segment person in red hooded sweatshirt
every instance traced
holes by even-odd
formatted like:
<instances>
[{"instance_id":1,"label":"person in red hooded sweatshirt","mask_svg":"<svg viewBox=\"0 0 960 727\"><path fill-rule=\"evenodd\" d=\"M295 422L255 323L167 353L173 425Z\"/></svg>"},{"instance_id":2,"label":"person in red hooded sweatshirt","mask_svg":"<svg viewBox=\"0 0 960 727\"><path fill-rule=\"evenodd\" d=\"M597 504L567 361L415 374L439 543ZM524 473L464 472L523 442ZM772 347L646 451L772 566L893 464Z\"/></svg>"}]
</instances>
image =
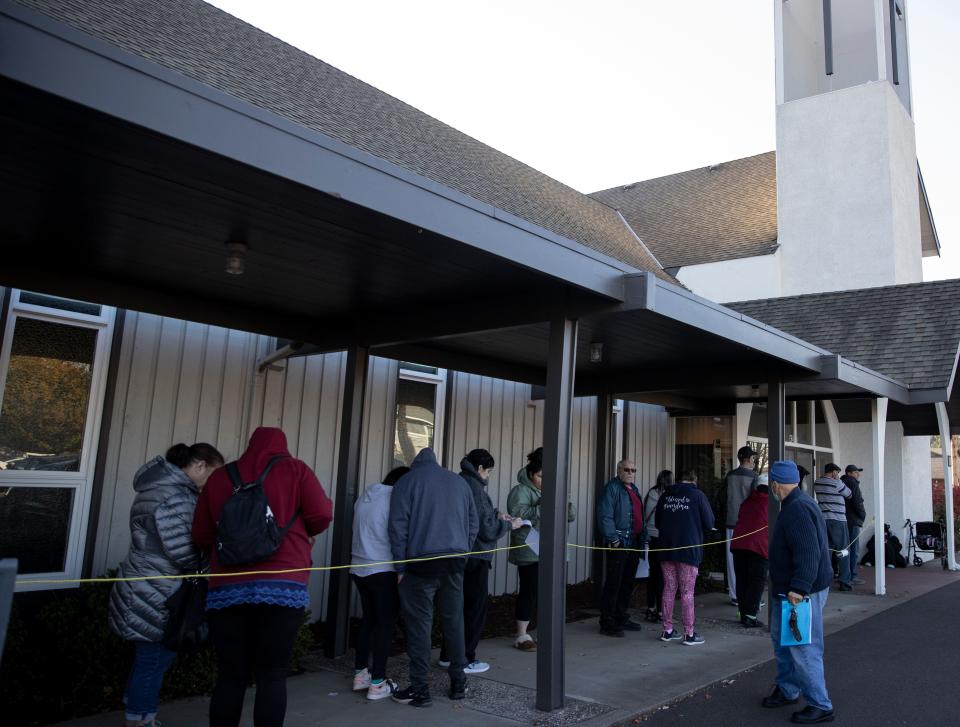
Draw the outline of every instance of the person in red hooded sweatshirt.
<instances>
[{"instance_id":1,"label":"person in red hooded sweatshirt","mask_svg":"<svg viewBox=\"0 0 960 727\"><path fill-rule=\"evenodd\" d=\"M763 625L758 618L758 612L763 605L761 601L767 578L769 533L767 529L768 523L768 481L766 473L758 476L756 486L740 506L731 544L736 578L736 591L742 625L747 628L755 628Z\"/></svg>"},{"instance_id":2,"label":"person in red hooded sweatshirt","mask_svg":"<svg viewBox=\"0 0 960 727\"><path fill-rule=\"evenodd\" d=\"M218 660L218 676L211 700L209 723L212 727L235 727L239 724L249 673L253 671L256 683L254 719L255 727L281 727L286 711L286 679L294 643L309 600L307 588L310 572L241 575L249 571L279 571L310 567L313 537L326 529L332 518L332 504L309 466L290 455L283 430L263 426L254 431L246 450L236 462L243 483L255 482L273 458L278 456L262 485L276 522L286 524L296 517L277 549L268 558L251 565L228 567L218 563L215 541L221 510L233 493L233 485L225 467L217 470L209 479L197 502L192 529L193 539L199 548L211 554L210 567L213 574L238 573L210 579L207 606L211 636Z\"/></svg>"}]
</instances>

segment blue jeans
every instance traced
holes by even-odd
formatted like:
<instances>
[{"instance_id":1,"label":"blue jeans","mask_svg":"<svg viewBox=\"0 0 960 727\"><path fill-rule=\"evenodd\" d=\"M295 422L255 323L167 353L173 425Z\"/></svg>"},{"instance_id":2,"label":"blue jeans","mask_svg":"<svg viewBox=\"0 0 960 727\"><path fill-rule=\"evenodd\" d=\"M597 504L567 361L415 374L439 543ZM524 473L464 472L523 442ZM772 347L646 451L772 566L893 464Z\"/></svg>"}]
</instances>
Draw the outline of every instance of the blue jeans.
<instances>
[{"instance_id":1,"label":"blue jeans","mask_svg":"<svg viewBox=\"0 0 960 727\"><path fill-rule=\"evenodd\" d=\"M859 561L860 545L859 537L862 530L862 526L852 526L848 525L849 534L849 538L851 542L850 549L850 571L853 578L857 577Z\"/></svg>"},{"instance_id":2,"label":"blue jeans","mask_svg":"<svg viewBox=\"0 0 960 727\"><path fill-rule=\"evenodd\" d=\"M151 720L156 716L161 688L164 674L176 657L176 653L157 642L136 641L134 661L129 675L123 700L126 707L126 720Z\"/></svg>"},{"instance_id":3,"label":"blue jeans","mask_svg":"<svg viewBox=\"0 0 960 727\"><path fill-rule=\"evenodd\" d=\"M830 548L835 551L839 551L847 547L849 543L849 535L846 521L832 520L826 520L828 539ZM835 553L831 555L836 559L839 575L840 582L847 585L851 584L852 577L851 572L851 558L849 555L841 557L839 554Z\"/></svg>"},{"instance_id":4,"label":"blue jeans","mask_svg":"<svg viewBox=\"0 0 960 727\"><path fill-rule=\"evenodd\" d=\"M807 645L786 647L780 646L781 616L782 603L785 599L777 595L772 598L770 617L771 634L777 666L776 684L787 699L794 699L803 694L807 704L825 710L833 710L832 704L826 690L823 666L824 638L823 629L823 610L827 600L829 588L810 594L812 626L811 630L812 642Z\"/></svg>"}]
</instances>

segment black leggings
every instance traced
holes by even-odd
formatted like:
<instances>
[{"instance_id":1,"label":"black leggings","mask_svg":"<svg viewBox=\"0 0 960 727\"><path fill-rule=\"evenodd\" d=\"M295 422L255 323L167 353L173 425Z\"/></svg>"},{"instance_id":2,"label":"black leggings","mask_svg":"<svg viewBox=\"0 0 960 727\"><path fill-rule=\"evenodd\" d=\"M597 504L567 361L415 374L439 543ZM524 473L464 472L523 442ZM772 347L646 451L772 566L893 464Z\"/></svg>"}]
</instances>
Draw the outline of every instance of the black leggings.
<instances>
[{"instance_id":1,"label":"black leggings","mask_svg":"<svg viewBox=\"0 0 960 727\"><path fill-rule=\"evenodd\" d=\"M386 665L390 650L400 606L397 585L397 574L392 571L362 576L353 573L352 579L359 593L362 609L362 618L356 641L355 668L359 670L370 666L370 656L372 651L372 661L371 678L376 679L385 679Z\"/></svg>"},{"instance_id":2,"label":"black leggings","mask_svg":"<svg viewBox=\"0 0 960 727\"><path fill-rule=\"evenodd\" d=\"M218 663L217 681L211 698L209 722L211 727L237 727L240 721L244 696L251 670L257 683L254 710L254 727L282 727L286 709L286 681L295 640L304 618L304 610L295 608L262 604L241 604L209 612L210 629Z\"/></svg>"},{"instance_id":3,"label":"black leggings","mask_svg":"<svg viewBox=\"0 0 960 727\"><path fill-rule=\"evenodd\" d=\"M660 563L659 552L649 552L648 557L649 573L646 588L647 609L660 613L661 609L660 601L663 589L663 578ZM649 544L650 550L653 551L659 547L659 540L656 538L652 538Z\"/></svg>"},{"instance_id":4,"label":"black leggings","mask_svg":"<svg viewBox=\"0 0 960 727\"><path fill-rule=\"evenodd\" d=\"M538 579L538 562L518 566L519 588L515 609L515 617L517 621L531 621L536 614Z\"/></svg>"}]
</instances>

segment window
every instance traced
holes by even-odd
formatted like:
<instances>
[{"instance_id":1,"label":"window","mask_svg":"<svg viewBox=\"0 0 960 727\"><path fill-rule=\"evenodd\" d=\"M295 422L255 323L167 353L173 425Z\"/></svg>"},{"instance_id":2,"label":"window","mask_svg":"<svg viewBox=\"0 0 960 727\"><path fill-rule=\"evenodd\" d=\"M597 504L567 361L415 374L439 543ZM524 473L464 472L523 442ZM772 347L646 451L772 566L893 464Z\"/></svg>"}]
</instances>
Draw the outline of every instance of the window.
<instances>
[{"instance_id":1,"label":"window","mask_svg":"<svg viewBox=\"0 0 960 727\"><path fill-rule=\"evenodd\" d=\"M445 392L445 370L401 362L396 398L393 467L409 465L422 448L429 447L434 449L439 460L444 459L439 447L442 440L442 426Z\"/></svg>"},{"instance_id":2,"label":"window","mask_svg":"<svg viewBox=\"0 0 960 727\"><path fill-rule=\"evenodd\" d=\"M94 304L22 291L13 291L0 347L0 557L17 557L19 575L42 575L79 576L92 480L110 339L114 316L113 309Z\"/></svg>"}]
</instances>

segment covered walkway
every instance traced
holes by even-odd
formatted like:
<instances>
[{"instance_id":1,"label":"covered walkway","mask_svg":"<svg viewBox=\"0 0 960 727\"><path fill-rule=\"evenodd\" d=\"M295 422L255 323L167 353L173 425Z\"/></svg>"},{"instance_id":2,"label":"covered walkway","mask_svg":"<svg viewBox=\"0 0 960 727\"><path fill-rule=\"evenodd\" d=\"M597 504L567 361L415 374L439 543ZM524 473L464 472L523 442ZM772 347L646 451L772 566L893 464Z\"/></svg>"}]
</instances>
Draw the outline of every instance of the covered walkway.
<instances>
[{"instance_id":1,"label":"covered walkway","mask_svg":"<svg viewBox=\"0 0 960 727\"><path fill-rule=\"evenodd\" d=\"M480 652L493 668L485 674L469 678L470 693L463 703L445 699L446 672L435 669L434 708L416 711L389 701L368 702L363 693L351 693L352 659L331 660L317 655L308 662L308 673L288 680L289 704L286 723L291 727L362 724L374 720L382 727L402 727L414 719L424 727L447 725L580 725L594 727L627 723L638 715L654 712L650 724L674 724L678 713L721 724L771 724L772 714L755 706L772 681L770 640L765 629L745 630L734 619L734 610L721 592L697 597L698 628L707 642L697 649L659 641L654 626L619 640L597 636L595 618L566 625L566 670L571 676L566 707L547 715L535 709L535 657L512 649L510 639L488 639L481 644ZM905 688L910 698L928 700L936 693L936 672L952 680L953 662L928 670L923 663L937 664L934 649L945 659L951 659L956 641L952 604L960 587L960 575L931 565L889 571L887 598L877 598L861 587L851 594L831 592L824 618L828 636L826 660L829 684L841 718L858 715L847 724L904 724L866 718L879 703L889 715L904 716L891 705L901 705ZM161 706L160 719L171 724L200 724L205 721L208 699L196 698ZM72 727L107 727L119 721L119 712L66 722ZM387 674L402 676L407 672L403 656L390 659ZM713 684L709 701L700 694L677 706L674 702ZM887 704L870 684L885 683L884 691L894 702ZM717 721L716 708L728 717ZM660 718L656 710L671 705Z\"/></svg>"}]
</instances>

